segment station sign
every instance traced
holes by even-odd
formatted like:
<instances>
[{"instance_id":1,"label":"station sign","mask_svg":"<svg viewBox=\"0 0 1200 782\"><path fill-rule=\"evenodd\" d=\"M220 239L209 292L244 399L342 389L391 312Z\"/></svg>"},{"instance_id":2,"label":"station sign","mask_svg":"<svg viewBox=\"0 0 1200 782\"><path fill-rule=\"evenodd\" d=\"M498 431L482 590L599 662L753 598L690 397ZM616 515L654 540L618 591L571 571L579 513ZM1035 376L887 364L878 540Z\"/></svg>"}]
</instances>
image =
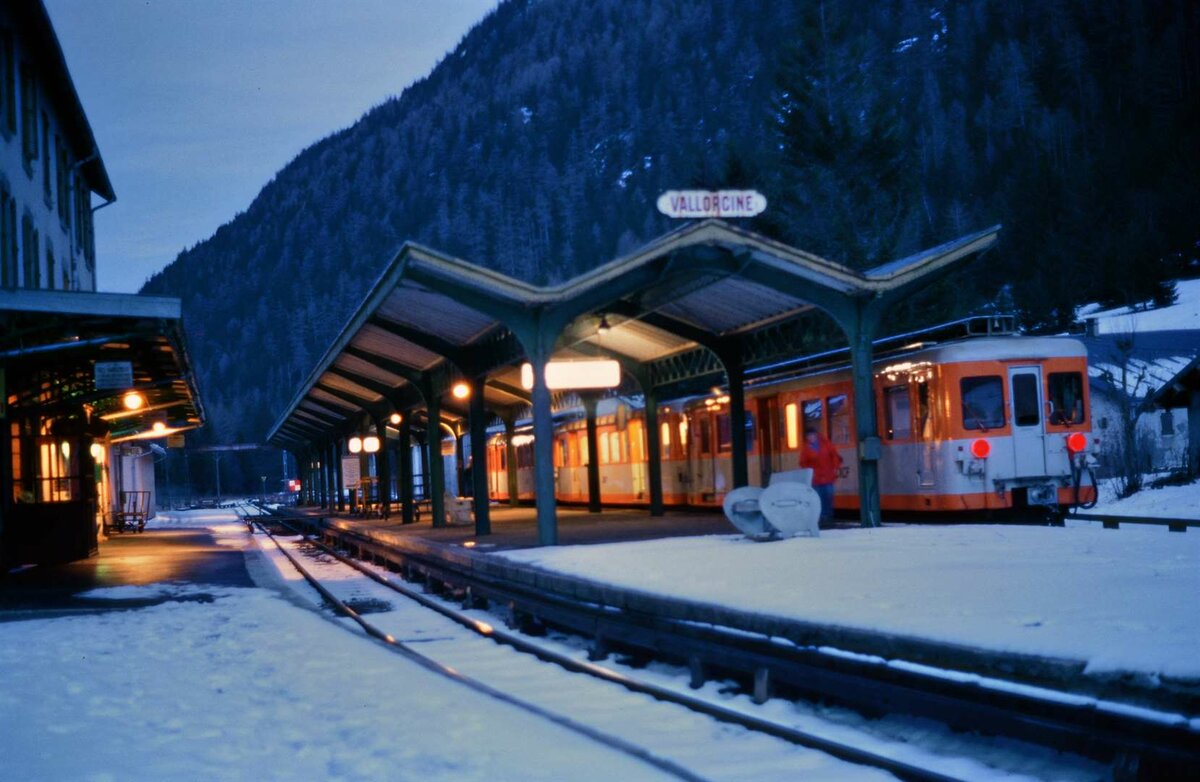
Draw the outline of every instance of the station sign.
<instances>
[{"instance_id":1,"label":"station sign","mask_svg":"<svg viewBox=\"0 0 1200 782\"><path fill-rule=\"evenodd\" d=\"M662 214L674 218L738 218L753 217L762 213L767 208L767 200L765 196L753 190L725 190L715 191L693 190L672 190L664 193L658 198L657 207Z\"/></svg>"},{"instance_id":2,"label":"station sign","mask_svg":"<svg viewBox=\"0 0 1200 782\"><path fill-rule=\"evenodd\" d=\"M128 361L119 361L101 362L97 361L94 366L94 381L96 390L121 389L128 389L133 387L132 363Z\"/></svg>"}]
</instances>

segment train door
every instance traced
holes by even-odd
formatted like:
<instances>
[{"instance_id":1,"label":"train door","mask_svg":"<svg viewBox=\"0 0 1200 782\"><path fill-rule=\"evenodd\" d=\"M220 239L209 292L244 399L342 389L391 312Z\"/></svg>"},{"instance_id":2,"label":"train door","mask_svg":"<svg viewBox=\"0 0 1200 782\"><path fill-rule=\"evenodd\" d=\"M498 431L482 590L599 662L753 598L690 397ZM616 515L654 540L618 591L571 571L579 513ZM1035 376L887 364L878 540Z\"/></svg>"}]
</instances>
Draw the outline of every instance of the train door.
<instances>
[{"instance_id":1,"label":"train door","mask_svg":"<svg viewBox=\"0 0 1200 782\"><path fill-rule=\"evenodd\" d=\"M917 442L919 463L918 470L918 483L920 487L929 488L936 486L936 450L937 444L932 435L932 410L930 398L929 382L918 382L916 386L917 403L914 436Z\"/></svg>"},{"instance_id":2,"label":"train door","mask_svg":"<svg viewBox=\"0 0 1200 782\"><path fill-rule=\"evenodd\" d=\"M769 486L770 475L777 469L776 460L778 447L776 430L778 419L778 396L757 399L758 447L759 463L761 479L760 486Z\"/></svg>"},{"instance_id":3,"label":"train door","mask_svg":"<svg viewBox=\"0 0 1200 782\"><path fill-rule=\"evenodd\" d=\"M648 498L647 475L647 458L645 446L644 425L643 421L639 419L629 421L628 427L632 488L634 499L641 500Z\"/></svg>"},{"instance_id":4,"label":"train door","mask_svg":"<svg viewBox=\"0 0 1200 782\"><path fill-rule=\"evenodd\" d=\"M682 419L690 423L687 444L690 480L689 491L689 502L693 504L711 503L715 496L714 453L712 430L712 415L702 410L695 413Z\"/></svg>"},{"instance_id":5,"label":"train door","mask_svg":"<svg viewBox=\"0 0 1200 782\"><path fill-rule=\"evenodd\" d=\"M1012 402L1012 423L1015 475L1019 477L1046 475L1045 452L1045 435L1042 411L1041 373L1040 367L1009 367L1010 395Z\"/></svg>"}]
</instances>

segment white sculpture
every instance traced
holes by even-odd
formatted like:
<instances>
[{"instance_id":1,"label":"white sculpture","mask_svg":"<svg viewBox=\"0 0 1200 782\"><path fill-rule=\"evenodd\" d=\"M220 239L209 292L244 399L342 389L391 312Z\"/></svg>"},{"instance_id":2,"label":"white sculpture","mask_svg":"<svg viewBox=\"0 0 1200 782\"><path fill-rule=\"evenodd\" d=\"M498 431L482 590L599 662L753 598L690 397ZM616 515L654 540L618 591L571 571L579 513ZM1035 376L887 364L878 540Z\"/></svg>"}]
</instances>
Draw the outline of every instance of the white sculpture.
<instances>
[{"instance_id":1,"label":"white sculpture","mask_svg":"<svg viewBox=\"0 0 1200 782\"><path fill-rule=\"evenodd\" d=\"M797 536L819 537L820 498L811 486L812 470L808 468L773 473L767 487L740 487L725 495L723 506L726 517L746 536L758 542Z\"/></svg>"}]
</instances>

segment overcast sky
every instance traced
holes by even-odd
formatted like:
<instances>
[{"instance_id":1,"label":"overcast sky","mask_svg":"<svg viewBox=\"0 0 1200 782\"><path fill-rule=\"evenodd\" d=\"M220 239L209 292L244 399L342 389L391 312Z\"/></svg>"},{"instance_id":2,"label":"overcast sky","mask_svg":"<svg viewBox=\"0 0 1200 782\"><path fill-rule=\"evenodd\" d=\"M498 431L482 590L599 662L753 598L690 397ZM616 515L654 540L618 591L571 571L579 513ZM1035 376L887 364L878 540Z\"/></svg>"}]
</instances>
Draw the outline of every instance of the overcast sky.
<instances>
[{"instance_id":1,"label":"overcast sky","mask_svg":"<svg viewBox=\"0 0 1200 782\"><path fill-rule=\"evenodd\" d=\"M206 238L250 203L264 184L303 148L353 122L365 112L427 74L495 4L495 0L62 0L45 1L119 200L96 214L98 290L131 293L184 249Z\"/></svg>"}]
</instances>

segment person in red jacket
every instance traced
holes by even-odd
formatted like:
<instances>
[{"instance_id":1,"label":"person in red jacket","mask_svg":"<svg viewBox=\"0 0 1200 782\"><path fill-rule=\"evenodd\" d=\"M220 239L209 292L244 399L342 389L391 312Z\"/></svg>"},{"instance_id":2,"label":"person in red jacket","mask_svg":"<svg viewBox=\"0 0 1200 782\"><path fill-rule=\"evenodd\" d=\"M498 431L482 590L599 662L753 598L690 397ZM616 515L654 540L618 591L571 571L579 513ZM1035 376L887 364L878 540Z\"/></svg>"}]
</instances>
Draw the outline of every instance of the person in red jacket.
<instances>
[{"instance_id":1,"label":"person in red jacket","mask_svg":"<svg viewBox=\"0 0 1200 782\"><path fill-rule=\"evenodd\" d=\"M832 525L834 484L843 461L837 450L826 436L819 432L816 427L808 426L805 431L805 439L801 446L799 467L813 469L812 484L820 499L821 509L819 524L820 528L827 528Z\"/></svg>"}]
</instances>

